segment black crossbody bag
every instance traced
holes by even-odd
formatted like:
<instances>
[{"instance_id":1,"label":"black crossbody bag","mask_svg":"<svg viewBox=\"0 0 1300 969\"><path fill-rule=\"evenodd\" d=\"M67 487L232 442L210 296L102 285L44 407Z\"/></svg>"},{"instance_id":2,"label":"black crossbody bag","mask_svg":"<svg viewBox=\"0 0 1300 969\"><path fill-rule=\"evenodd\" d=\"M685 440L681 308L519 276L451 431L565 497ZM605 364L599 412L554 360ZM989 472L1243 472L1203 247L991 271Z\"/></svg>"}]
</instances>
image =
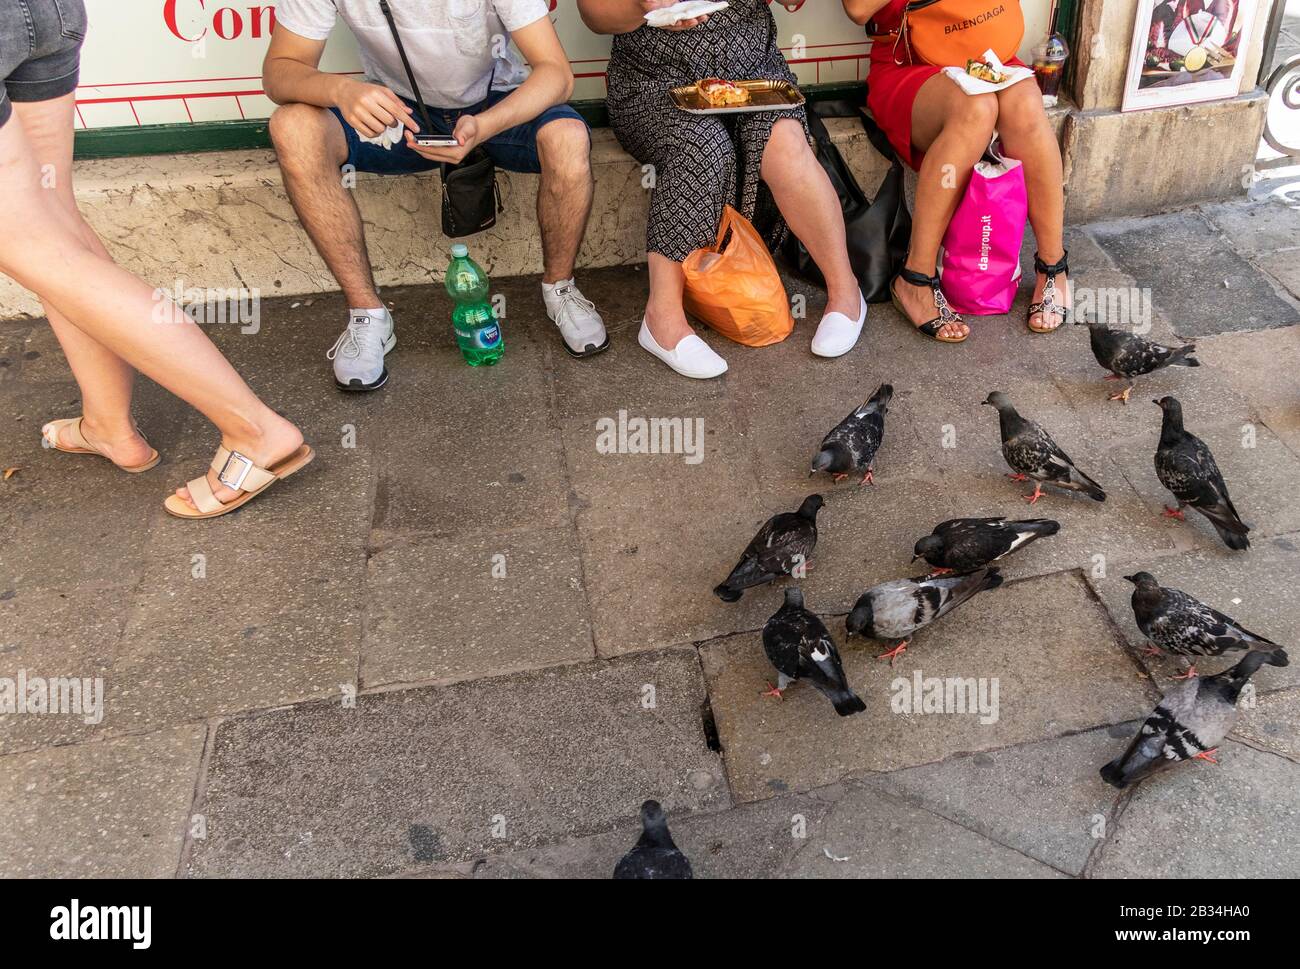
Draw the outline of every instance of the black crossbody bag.
<instances>
[{"instance_id":1,"label":"black crossbody bag","mask_svg":"<svg viewBox=\"0 0 1300 969\"><path fill-rule=\"evenodd\" d=\"M475 147L459 165L441 164L442 194L442 226L444 235L450 238L460 238L486 230L495 225L497 216L503 209L495 168L491 158L481 147ZM388 0L378 0L390 28L419 110L423 131L431 132L435 130L399 34Z\"/></svg>"}]
</instances>

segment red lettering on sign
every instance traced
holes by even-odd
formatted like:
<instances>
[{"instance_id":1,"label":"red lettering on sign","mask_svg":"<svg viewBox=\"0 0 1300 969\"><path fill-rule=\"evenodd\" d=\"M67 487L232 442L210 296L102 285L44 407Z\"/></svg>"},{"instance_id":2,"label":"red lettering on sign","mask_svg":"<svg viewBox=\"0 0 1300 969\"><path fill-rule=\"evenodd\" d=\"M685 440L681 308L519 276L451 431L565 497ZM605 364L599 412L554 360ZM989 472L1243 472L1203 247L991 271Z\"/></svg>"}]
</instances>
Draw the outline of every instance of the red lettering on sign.
<instances>
[{"instance_id":1,"label":"red lettering on sign","mask_svg":"<svg viewBox=\"0 0 1300 969\"><path fill-rule=\"evenodd\" d=\"M162 13L166 27L175 37L188 43L197 43L205 38L210 29L221 40L237 40L245 36L251 39L260 39L271 36L275 22L275 9L273 5L251 5L241 9L230 6L224 6L213 10L208 24L201 29L196 36L187 36L180 27L179 10L182 3L201 12L208 20L208 9L207 0L165 0Z\"/></svg>"}]
</instances>

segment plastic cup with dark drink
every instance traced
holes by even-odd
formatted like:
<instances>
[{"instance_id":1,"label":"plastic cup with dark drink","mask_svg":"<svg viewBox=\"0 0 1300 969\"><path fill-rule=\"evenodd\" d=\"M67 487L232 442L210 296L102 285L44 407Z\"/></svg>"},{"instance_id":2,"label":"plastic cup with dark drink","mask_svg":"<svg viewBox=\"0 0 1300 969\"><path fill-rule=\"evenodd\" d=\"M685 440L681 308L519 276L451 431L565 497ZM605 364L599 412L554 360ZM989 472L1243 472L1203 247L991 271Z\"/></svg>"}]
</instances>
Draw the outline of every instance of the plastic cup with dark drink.
<instances>
[{"instance_id":1,"label":"plastic cup with dark drink","mask_svg":"<svg viewBox=\"0 0 1300 969\"><path fill-rule=\"evenodd\" d=\"M1061 81L1066 61L1069 55L1068 47L1059 35L1053 34L1045 43L1034 48L1033 53L1033 69L1046 105L1050 107L1057 103Z\"/></svg>"}]
</instances>

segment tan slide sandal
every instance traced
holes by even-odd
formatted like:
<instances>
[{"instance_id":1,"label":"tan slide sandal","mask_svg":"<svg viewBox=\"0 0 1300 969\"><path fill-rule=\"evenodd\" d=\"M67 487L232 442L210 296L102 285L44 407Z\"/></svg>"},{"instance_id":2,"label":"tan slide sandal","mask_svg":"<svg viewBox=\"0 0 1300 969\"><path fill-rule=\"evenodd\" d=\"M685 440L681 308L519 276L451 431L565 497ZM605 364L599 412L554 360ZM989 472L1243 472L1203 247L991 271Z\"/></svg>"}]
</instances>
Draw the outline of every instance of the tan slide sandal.
<instances>
[{"instance_id":1,"label":"tan slide sandal","mask_svg":"<svg viewBox=\"0 0 1300 969\"><path fill-rule=\"evenodd\" d=\"M171 495L165 501L165 510L175 517L187 519L207 519L221 516L237 509L279 481L299 471L314 459L315 453L309 445L303 444L297 450L268 469L257 467L247 456L220 446L209 468L217 473L218 481L227 487L244 492L225 504L217 499L205 475L189 481L187 485L194 507L177 495Z\"/></svg>"},{"instance_id":2,"label":"tan slide sandal","mask_svg":"<svg viewBox=\"0 0 1300 969\"><path fill-rule=\"evenodd\" d=\"M49 447L66 453L81 454L93 454L110 460L107 455L92 446L86 439L81 429L83 417L69 419L59 419L48 422L42 429L42 436ZM115 465L125 472L135 474L147 471L155 467L160 462L160 456L157 450L151 448L151 456L145 463L131 467ZM73 446L65 446L59 442L59 433L68 428L67 438L75 442Z\"/></svg>"}]
</instances>

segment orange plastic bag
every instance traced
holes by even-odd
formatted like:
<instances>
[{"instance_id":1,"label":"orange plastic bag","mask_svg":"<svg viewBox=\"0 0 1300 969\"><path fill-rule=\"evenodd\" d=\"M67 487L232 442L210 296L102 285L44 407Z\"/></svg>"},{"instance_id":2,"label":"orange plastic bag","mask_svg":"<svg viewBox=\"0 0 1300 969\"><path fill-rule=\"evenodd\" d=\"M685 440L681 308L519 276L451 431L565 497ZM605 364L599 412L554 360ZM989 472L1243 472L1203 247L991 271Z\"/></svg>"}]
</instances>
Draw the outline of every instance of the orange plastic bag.
<instances>
[{"instance_id":1,"label":"orange plastic bag","mask_svg":"<svg viewBox=\"0 0 1300 969\"><path fill-rule=\"evenodd\" d=\"M792 332L794 325L788 298L771 254L752 224L734 208L727 205L724 209L715 247L693 251L683 262L685 281L684 305L686 310L723 335L746 346L759 347L781 342Z\"/></svg>"}]
</instances>

